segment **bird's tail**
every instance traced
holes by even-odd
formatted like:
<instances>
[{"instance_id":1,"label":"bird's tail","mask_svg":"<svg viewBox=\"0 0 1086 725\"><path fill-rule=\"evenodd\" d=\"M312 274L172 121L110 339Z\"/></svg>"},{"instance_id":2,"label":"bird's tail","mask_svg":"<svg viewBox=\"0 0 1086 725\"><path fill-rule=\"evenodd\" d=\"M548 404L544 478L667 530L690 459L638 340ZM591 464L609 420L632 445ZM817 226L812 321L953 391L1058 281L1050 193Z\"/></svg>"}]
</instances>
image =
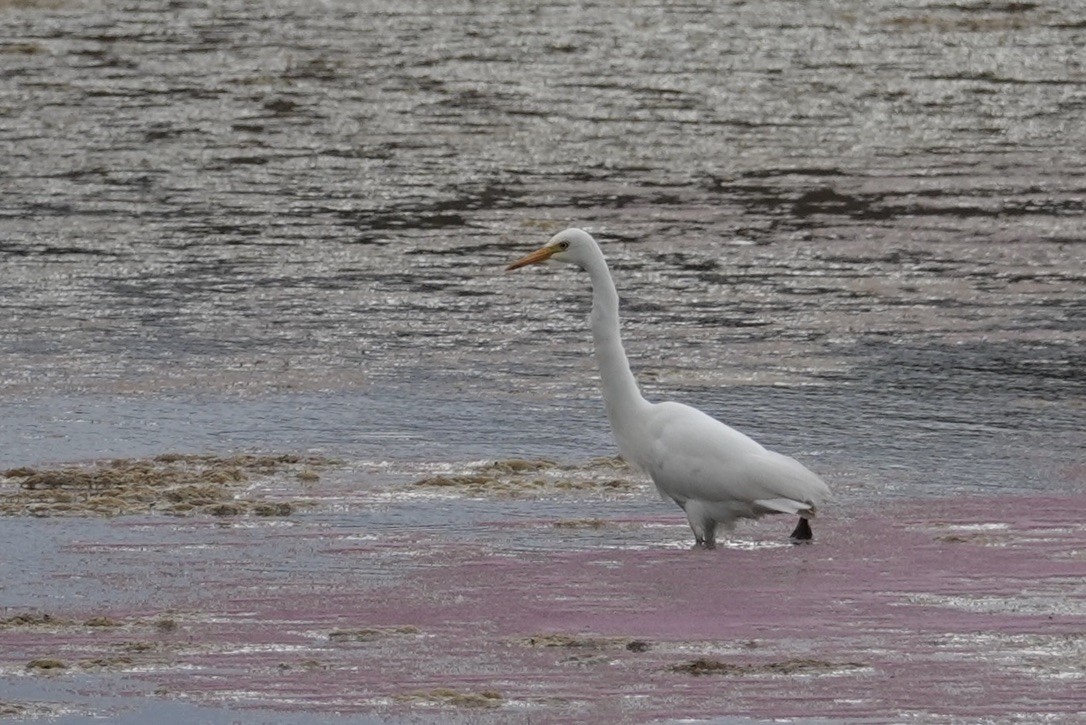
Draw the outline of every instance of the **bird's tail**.
<instances>
[{"instance_id":1,"label":"bird's tail","mask_svg":"<svg viewBox=\"0 0 1086 725\"><path fill-rule=\"evenodd\" d=\"M812 517L816 515L815 507L809 503L802 502L787 498L774 498L772 499L766 499L756 500L754 504L769 511L787 514L793 514L800 515L804 517Z\"/></svg>"}]
</instances>

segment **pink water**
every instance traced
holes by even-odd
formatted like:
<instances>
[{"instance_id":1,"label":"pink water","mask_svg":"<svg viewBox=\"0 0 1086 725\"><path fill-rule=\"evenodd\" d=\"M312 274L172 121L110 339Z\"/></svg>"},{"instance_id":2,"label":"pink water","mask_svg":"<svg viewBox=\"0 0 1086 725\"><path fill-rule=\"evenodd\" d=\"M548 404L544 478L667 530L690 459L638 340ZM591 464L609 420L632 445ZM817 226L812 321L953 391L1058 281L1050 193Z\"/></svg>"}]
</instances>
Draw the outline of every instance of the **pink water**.
<instances>
[{"instance_id":1,"label":"pink water","mask_svg":"<svg viewBox=\"0 0 1086 725\"><path fill-rule=\"evenodd\" d=\"M56 657L69 666L48 677L49 698L76 712L102 715L138 706L153 712L155 699L229 708L259 718L261 712L498 721L654 720L664 718L743 716L757 718L1066 720L1080 712L1086 650L1086 561L1081 514L1086 498L1075 495L915 500L873 509L844 509L818 522L813 546L788 546L782 521L769 520L740 531L725 547L710 552L688 549L678 516L604 520L581 529L542 519L493 517L468 541L436 528L420 531L408 525L358 532L319 517L265 525L220 525L166 520L110 521L97 539L118 538L112 546L71 538L42 553L36 578L50 588L96 576L108 595L78 589L44 608L55 622L0 626L0 682L26 677L28 661ZM702 658L733 667L721 673L692 674L674 669ZM92 617L111 617L113 626L87 626ZM508 537L533 543L511 550ZM102 693L125 693L120 704Z\"/></svg>"}]
</instances>

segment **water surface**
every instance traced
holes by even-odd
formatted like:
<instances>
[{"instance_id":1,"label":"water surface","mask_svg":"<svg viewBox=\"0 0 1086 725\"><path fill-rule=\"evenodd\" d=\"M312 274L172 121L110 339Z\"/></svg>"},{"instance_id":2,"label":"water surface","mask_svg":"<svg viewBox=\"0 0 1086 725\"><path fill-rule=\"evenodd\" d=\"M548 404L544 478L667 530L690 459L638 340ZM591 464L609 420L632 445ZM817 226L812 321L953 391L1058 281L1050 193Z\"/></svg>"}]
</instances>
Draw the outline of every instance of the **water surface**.
<instances>
[{"instance_id":1,"label":"water surface","mask_svg":"<svg viewBox=\"0 0 1086 725\"><path fill-rule=\"evenodd\" d=\"M680 545L680 514L642 485L639 495L603 500L551 497L524 502L396 498L413 478L511 456L578 464L614 452L598 395L587 324L588 280L571 268L501 270L564 226L583 226L600 239L621 291L626 347L647 396L691 402L821 473L836 492L839 516L881 508L890 499L1082 494L1083 486L1086 263L1081 226L1086 196L1086 23L1077 3L857 2L612 3L194 2L30 1L0 2L0 467L239 450L314 452L342 461L295 525L378 531L397 542L386 575L412 550L412 527L424 527L433 546L534 549L500 521L600 518L638 522L619 541ZM74 542L51 541L48 523L22 519L3 530L40 542L45 589L9 577L6 607L78 607L60 598L75 564L65 546L142 536L120 521L65 520ZM542 538L542 550L601 546L600 535ZM93 588L86 609L139 608ZM23 572L36 546L23 545L8 566Z\"/></svg>"}]
</instances>

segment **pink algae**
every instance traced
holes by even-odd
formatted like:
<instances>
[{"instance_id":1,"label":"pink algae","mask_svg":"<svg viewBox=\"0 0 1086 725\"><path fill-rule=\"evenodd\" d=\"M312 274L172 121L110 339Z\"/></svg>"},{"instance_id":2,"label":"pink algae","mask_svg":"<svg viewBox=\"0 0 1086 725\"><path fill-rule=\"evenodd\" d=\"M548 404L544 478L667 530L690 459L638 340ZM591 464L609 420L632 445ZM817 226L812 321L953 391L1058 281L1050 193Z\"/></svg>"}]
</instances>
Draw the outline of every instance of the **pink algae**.
<instances>
[{"instance_id":1,"label":"pink algae","mask_svg":"<svg viewBox=\"0 0 1086 725\"><path fill-rule=\"evenodd\" d=\"M564 720L607 718L628 721L734 715L768 718L1060 718L1081 710L1078 686L1086 675L1086 559L1082 494L1058 497L939 499L902 502L874 511L851 510L819 521L813 546L786 546L779 520L739 530L738 544L713 551L689 550L648 537L644 546L546 547L510 552L481 539L420 544L409 532L321 550L336 566L373 568L374 576L345 577L338 583L316 575L275 578L257 568L190 573L201 588L158 609L99 612L118 626L83 627L90 614L56 612L54 622L0 624L0 665L6 672L46 656L63 660L67 672L99 661L96 671L119 680L150 683L158 695L260 710L354 713L387 716L441 712L451 717ZM563 537L569 530L517 520L495 523ZM290 536L320 548L320 530L290 532ZM621 523L658 531L663 520ZM172 603L174 628L156 626Z\"/></svg>"}]
</instances>

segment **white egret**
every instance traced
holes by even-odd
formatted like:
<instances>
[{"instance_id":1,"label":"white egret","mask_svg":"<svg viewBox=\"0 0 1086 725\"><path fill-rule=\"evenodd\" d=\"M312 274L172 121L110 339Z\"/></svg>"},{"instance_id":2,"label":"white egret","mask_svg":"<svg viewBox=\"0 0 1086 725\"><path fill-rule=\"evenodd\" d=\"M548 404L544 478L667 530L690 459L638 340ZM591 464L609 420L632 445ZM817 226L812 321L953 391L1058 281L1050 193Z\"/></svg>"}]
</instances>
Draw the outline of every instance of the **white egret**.
<instances>
[{"instance_id":1,"label":"white egret","mask_svg":"<svg viewBox=\"0 0 1086 725\"><path fill-rule=\"evenodd\" d=\"M798 542L813 538L808 520L831 494L823 480L792 458L766 449L751 438L692 407L675 402L651 403L644 399L629 366L620 336L617 292L603 254L595 240L582 229L568 229L555 235L546 245L508 266L508 271L553 259L578 266L589 274L594 298L589 319L600 373L604 403L613 433L623 458L650 475L662 497L674 500L686 513L698 547L714 548L717 525L729 531L737 520L781 513L801 517L790 538Z\"/></svg>"}]
</instances>

